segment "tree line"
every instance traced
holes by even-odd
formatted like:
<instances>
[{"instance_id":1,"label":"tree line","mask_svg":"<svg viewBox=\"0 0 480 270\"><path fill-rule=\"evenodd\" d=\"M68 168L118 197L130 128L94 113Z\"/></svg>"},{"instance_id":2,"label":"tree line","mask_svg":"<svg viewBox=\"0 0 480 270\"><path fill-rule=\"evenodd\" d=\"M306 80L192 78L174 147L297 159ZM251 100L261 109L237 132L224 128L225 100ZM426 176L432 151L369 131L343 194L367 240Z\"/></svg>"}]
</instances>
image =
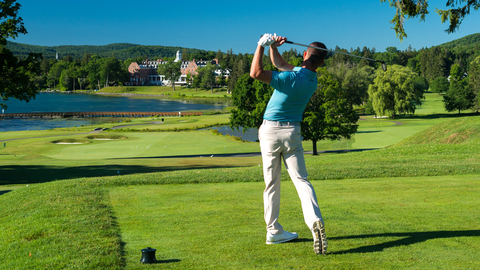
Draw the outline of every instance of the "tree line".
<instances>
[{"instance_id":1,"label":"tree line","mask_svg":"<svg viewBox=\"0 0 480 270\"><path fill-rule=\"evenodd\" d=\"M411 78L416 92L409 101L417 107L421 104L422 93L427 90L440 93L444 96L445 107L448 111L473 109L478 110L478 60L480 53L480 43L459 45L458 39L454 47L444 46L438 46L416 50L410 47L404 50L399 50L394 47L388 47L385 52L377 52L375 48L370 49L366 47L347 50L338 47L334 50L345 52L364 57L385 61L389 67L400 66L408 69L413 72ZM153 59L145 56L123 60L113 57L104 57L84 53L82 58L74 58L69 55L59 60L51 58L43 58L40 63L40 75L35 78L35 84L40 88L55 88L65 90L97 89L113 85L121 85L128 80L128 66L133 62L142 63L146 58ZM376 107L379 103L374 101L368 90L378 75L375 71L378 67L378 63L341 54L328 53L325 63L326 70L333 75L339 83L347 92L348 98L353 105L362 107L369 113L386 113ZM225 53L221 51L198 54L188 52L185 48L182 52L182 60L187 61L196 57L208 57L209 60L218 59L219 67L210 64L197 70L197 74L187 74L187 82L193 87L213 91L213 86L225 86L231 94L235 91L237 82L244 74L248 74L254 54L234 54L231 49ZM158 75L175 74L176 77L167 76L167 80L175 81L180 75L180 63L174 63L175 55L161 58L169 63L159 68ZM282 52L282 56L288 62L296 66L300 65L302 61L302 52L292 49ZM406 109L405 102L403 108L395 110L390 109L390 116L394 116L399 113L413 113L414 109ZM265 68L274 69L267 54L264 60ZM228 78L223 74L215 75L215 70L227 70L231 73ZM476 40L480 34L464 37L465 40ZM177 72L167 71L173 68Z\"/></svg>"},{"instance_id":2,"label":"tree line","mask_svg":"<svg viewBox=\"0 0 480 270\"><path fill-rule=\"evenodd\" d=\"M147 59L160 59L168 63L160 66L157 72L160 75L166 75L166 80L175 81L180 77L180 68L181 62L174 62L175 58L175 54L167 57L159 58L144 56L133 58L129 58L124 61L115 57L102 57L88 53L84 53L83 57L74 58L70 54L58 60L54 58L43 58L38 61L40 71L33 80L38 89L82 90L87 89L99 89L105 87L116 85L122 85L128 81L128 67L132 62L136 62L140 64ZM213 85L225 86L229 83L225 74L215 75L216 70L224 71L226 69L235 68L242 73L248 72L251 56L247 55L234 55L232 51L228 49L227 53L218 52L198 53L189 53L185 50L182 54L182 61L213 59L220 59L220 68L209 63L207 66L196 69L198 74L188 74L187 79L193 87L212 90ZM235 86L230 82L231 89ZM19 62L22 57L17 56ZM241 66L241 70L238 70L237 66ZM245 62L241 59L245 57Z\"/></svg>"}]
</instances>

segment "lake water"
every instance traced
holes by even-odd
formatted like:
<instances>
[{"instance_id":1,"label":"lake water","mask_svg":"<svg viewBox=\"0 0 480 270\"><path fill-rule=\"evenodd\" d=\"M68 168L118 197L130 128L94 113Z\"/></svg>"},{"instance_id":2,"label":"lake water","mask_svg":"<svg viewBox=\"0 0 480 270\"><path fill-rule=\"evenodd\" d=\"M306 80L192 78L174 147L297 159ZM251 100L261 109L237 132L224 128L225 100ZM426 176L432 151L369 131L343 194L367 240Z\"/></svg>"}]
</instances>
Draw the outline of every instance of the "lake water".
<instances>
[{"instance_id":1,"label":"lake water","mask_svg":"<svg viewBox=\"0 0 480 270\"><path fill-rule=\"evenodd\" d=\"M27 102L16 100L10 100L5 103L9 106L3 113L19 113L42 112L105 112L109 111L116 112L172 112L206 110L220 110L227 106L227 104L219 104L203 103L172 100L146 99L112 96L88 94L45 93L39 93L34 100ZM61 127L69 127L94 124L118 120L118 118L99 118L56 118L52 119L48 118L10 119L0 119L0 132L11 131L36 130L44 130Z\"/></svg>"}]
</instances>

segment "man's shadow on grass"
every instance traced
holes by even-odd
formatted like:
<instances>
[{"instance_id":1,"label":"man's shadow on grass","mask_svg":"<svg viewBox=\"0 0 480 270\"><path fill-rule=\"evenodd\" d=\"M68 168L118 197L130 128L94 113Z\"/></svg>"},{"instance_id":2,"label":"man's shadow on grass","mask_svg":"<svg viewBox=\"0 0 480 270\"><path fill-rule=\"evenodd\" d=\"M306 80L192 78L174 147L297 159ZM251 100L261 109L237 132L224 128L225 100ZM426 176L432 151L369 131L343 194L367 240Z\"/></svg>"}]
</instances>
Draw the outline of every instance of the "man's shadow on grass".
<instances>
[{"instance_id":1,"label":"man's shadow on grass","mask_svg":"<svg viewBox=\"0 0 480 270\"><path fill-rule=\"evenodd\" d=\"M335 240L358 239L372 238L383 237L403 237L400 239L386 242L374 245L365 246L357 248L347 250L328 253L329 254L338 254L361 253L380 252L388 248L399 246L406 246L427 241L428 240L445 238L466 237L480 237L480 230L465 230L463 231L439 231L423 232L401 233L370 234L328 238L328 235L326 240Z\"/></svg>"}]
</instances>

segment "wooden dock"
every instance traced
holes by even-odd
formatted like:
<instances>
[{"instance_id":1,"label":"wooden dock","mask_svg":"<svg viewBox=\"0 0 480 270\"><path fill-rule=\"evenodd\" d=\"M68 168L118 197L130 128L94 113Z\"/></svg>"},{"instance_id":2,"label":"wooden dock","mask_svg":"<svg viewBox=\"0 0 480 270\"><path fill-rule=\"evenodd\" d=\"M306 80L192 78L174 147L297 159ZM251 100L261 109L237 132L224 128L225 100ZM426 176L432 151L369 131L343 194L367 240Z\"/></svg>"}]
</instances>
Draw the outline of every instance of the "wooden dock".
<instances>
[{"instance_id":1,"label":"wooden dock","mask_svg":"<svg viewBox=\"0 0 480 270\"><path fill-rule=\"evenodd\" d=\"M173 116L181 117L186 116L201 116L203 112L42 112L40 113L12 113L0 114L0 119L5 118L74 118L97 117L145 117L160 116L164 117Z\"/></svg>"}]
</instances>

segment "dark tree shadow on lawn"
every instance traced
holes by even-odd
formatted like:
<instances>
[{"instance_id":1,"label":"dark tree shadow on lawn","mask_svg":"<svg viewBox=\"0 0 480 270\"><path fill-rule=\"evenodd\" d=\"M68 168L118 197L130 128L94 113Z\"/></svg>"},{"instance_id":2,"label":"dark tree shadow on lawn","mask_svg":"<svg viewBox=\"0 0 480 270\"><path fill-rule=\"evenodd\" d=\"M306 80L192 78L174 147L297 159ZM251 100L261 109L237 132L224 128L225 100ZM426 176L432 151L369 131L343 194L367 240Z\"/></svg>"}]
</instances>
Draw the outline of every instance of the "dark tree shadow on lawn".
<instances>
[{"instance_id":1,"label":"dark tree shadow on lawn","mask_svg":"<svg viewBox=\"0 0 480 270\"><path fill-rule=\"evenodd\" d=\"M193 155L188 155L166 156L161 156L143 157L139 157L117 158L112 158L112 160L121 159L156 159L179 158L202 158L217 157L215 158L224 157L248 157L261 156L261 152L248 152L246 153L242 153L220 154L215 154ZM364 149L352 149L330 150L319 150L317 154L330 154L335 153L339 154L343 153L356 152L375 150L379 148L366 148ZM305 151L304 154L312 154L312 151Z\"/></svg>"},{"instance_id":2,"label":"dark tree shadow on lawn","mask_svg":"<svg viewBox=\"0 0 480 270\"><path fill-rule=\"evenodd\" d=\"M460 114L456 113L446 114L439 114L419 115L397 115L396 119L430 119L449 118L457 118L475 116L479 116L480 114L475 112L472 112L464 111Z\"/></svg>"},{"instance_id":3,"label":"dark tree shadow on lawn","mask_svg":"<svg viewBox=\"0 0 480 270\"><path fill-rule=\"evenodd\" d=\"M326 238L329 240L359 239L369 238L384 237L403 237L402 239L386 242L374 245L367 246L341 251L333 252L328 254L340 254L359 253L380 252L388 248L399 246L406 246L422 242L433 239L449 238L462 237L480 237L480 230L470 230L466 231L441 231L423 232L401 233L392 233L378 234L360 235Z\"/></svg>"},{"instance_id":4,"label":"dark tree shadow on lawn","mask_svg":"<svg viewBox=\"0 0 480 270\"><path fill-rule=\"evenodd\" d=\"M169 259L165 260L157 260L157 264L160 264L173 263L181 262L181 260L179 259Z\"/></svg>"},{"instance_id":5,"label":"dark tree shadow on lawn","mask_svg":"<svg viewBox=\"0 0 480 270\"><path fill-rule=\"evenodd\" d=\"M358 134L365 133L363 134L368 133L378 133L383 131L374 130L376 131L357 131L356 134Z\"/></svg>"},{"instance_id":6,"label":"dark tree shadow on lawn","mask_svg":"<svg viewBox=\"0 0 480 270\"><path fill-rule=\"evenodd\" d=\"M10 165L2 166L2 170L0 180L0 185L17 184L28 184L49 182L59 180L73 179L87 177L98 177L144 173L165 172L169 171L184 170L212 169L217 168L226 168L243 167L228 165L224 166L220 165L208 165L194 164L174 166L160 166L156 167L152 166L111 164L113 165L89 165L73 167L69 167L56 165Z\"/></svg>"},{"instance_id":7,"label":"dark tree shadow on lawn","mask_svg":"<svg viewBox=\"0 0 480 270\"><path fill-rule=\"evenodd\" d=\"M4 191L0 191L0 195L2 195L12 191L13 190L2 190Z\"/></svg>"},{"instance_id":8,"label":"dark tree shadow on lawn","mask_svg":"<svg viewBox=\"0 0 480 270\"><path fill-rule=\"evenodd\" d=\"M111 160L124 159L159 159L180 158L195 158L222 157L246 157L261 156L261 152L249 152L245 153L237 153L217 154L205 154L185 155L165 156L158 156L140 157L136 157L116 158L110 158Z\"/></svg>"}]
</instances>

